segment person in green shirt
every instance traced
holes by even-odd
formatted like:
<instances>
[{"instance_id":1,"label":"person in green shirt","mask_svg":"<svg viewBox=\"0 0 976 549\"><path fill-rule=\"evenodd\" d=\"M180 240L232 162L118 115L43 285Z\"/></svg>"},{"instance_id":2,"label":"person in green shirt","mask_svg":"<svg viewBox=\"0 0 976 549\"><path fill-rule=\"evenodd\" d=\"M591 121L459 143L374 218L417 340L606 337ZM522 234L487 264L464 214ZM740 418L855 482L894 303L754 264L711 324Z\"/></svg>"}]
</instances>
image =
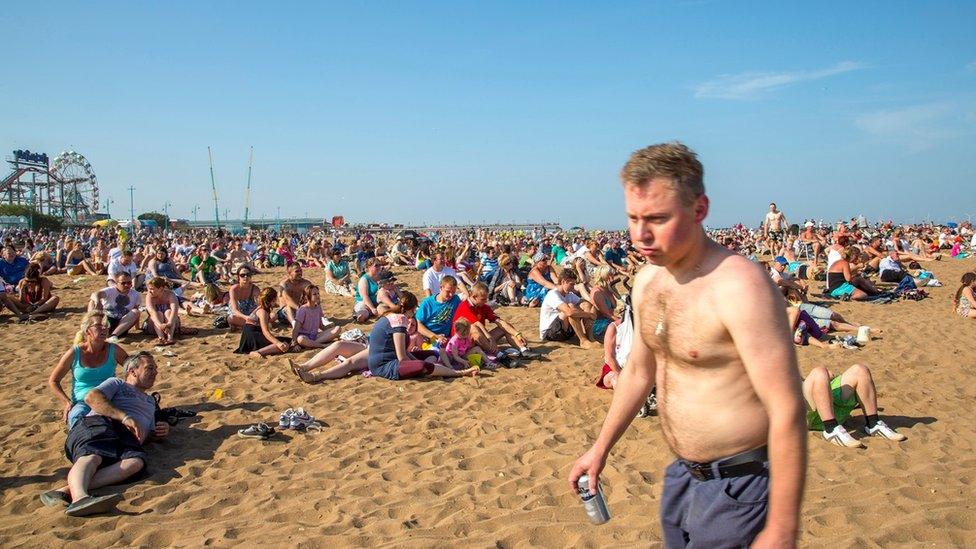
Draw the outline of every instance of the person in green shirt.
<instances>
[{"instance_id":1,"label":"person in green shirt","mask_svg":"<svg viewBox=\"0 0 976 549\"><path fill-rule=\"evenodd\" d=\"M555 243L552 247L551 252L553 259L554 265L562 265L563 260L566 258L567 252L562 238L558 238Z\"/></svg>"},{"instance_id":2,"label":"person in green shirt","mask_svg":"<svg viewBox=\"0 0 976 549\"><path fill-rule=\"evenodd\" d=\"M538 249L538 247L534 244L529 244L519 258L518 267L518 271L527 272L534 265L534 257Z\"/></svg>"},{"instance_id":3,"label":"person in green shirt","mask_svg":"<svg viewBox=\"0 0 976 549\"><path fill-rule=\"evenodd\" d=\"M216 270L217 260L211 256L209 246L203 245L196 249L196 254L189 261L191 276L191 280L203 284L216 283L219 277Z\"/></svg>"}]
</instances>

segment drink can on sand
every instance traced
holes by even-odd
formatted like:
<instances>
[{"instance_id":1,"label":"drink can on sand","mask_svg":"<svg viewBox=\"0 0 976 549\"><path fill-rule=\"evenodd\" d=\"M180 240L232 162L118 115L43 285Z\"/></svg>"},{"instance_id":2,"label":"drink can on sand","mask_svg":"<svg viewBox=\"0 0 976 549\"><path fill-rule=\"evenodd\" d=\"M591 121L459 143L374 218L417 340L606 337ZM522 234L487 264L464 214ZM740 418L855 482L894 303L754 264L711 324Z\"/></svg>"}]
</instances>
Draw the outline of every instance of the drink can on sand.
<instances>
[{"instance_id":1,"label":"drink can on sand","mask_svg":"<svg viewBox=\"0 0 976 549\"><path fill-rule=\"evenodd\" d=\"M594 495L589 492L589 476L584 474L577 481L578 492L589 520L596 525L604 524L609 521L611 517L605 501L601 486L597 485L597 493Z\"/></svg>"},{"instance_id":2,"label":"drink can on sand","mask_svg":"<svg viewBox=\"0 0 976 549\"><path fill-rule=\"evenodd\" d=\"M860 326L858 330L857 337L857 343L864 344L870 342L871 338L869 326Z\"/></svg>"}]
</instances>

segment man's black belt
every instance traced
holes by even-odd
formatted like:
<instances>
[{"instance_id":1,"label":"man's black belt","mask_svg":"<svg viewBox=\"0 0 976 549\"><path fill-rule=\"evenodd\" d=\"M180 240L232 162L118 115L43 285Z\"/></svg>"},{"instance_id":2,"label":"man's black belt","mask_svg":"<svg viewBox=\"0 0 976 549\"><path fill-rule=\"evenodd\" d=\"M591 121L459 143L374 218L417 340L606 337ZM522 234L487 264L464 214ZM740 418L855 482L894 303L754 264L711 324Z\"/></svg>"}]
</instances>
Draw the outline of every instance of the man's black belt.
<instances>
[{"instance_id":1,"label":"man's black belt","mask_svg":"<svg viewBox=\"0 0 976 549\"><path fill-rule=\"evenodd\" d=\"M762 473L766 467L765 463L768 459L767 446L765 445L758 448L715 461L706 463L695 462L679 459L693 477L701 481L725 478L729 478Z\"/></svg>"}]
</instances>

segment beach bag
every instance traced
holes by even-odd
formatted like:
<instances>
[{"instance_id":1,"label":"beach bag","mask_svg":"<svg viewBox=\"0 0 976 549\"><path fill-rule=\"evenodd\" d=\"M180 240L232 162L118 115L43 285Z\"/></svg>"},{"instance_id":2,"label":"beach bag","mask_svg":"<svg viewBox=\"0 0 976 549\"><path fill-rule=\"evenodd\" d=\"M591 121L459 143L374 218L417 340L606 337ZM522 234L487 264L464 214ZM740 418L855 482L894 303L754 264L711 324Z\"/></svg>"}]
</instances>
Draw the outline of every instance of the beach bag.
<instances>
[{"instance_id":1,"label":"beach bag","mask_svg":"<svg viewBox=\"0 0 976 549\"><path fill-rule=\"evenodd\" d=\"M630 297L629 295L624 298L624 304L623 319L617 328L615 340L615 356L620 367L624 367L631 351L632 343L634 335L633 312Z\"/></svg>"},{"instance_id":2,"label":"beach bag","mask_svg":"<svg viewBox=\"0 0 976 549\"><path fill-rule=\"evenodd\" d=\"M224 329L229 328L229 324L226 316L217 316L212 323L212 327L215 329Z\"/></svg>"}]
</instances>

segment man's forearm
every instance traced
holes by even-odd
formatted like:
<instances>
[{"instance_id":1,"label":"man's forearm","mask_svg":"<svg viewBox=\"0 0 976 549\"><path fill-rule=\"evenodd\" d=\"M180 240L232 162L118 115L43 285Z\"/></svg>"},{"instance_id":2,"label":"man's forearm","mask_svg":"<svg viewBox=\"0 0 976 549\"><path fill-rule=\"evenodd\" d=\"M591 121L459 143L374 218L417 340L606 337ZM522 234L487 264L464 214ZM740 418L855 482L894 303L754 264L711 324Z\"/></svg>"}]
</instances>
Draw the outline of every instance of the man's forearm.
<instances>
[{"instance_id":1,"label":"man's forearm","mask_svg":"<svg viewBox=\"0 0 976 549\"><path fill-rule=\"evenodd\" d=\"M498 318L496 323L509 335L514 336L519 333L510 323L503 319Z\"/></svg>"},{"instance_id":2,"label":"man's forearm","mask_svg":"<svg viewBox=\"0 0 976 549\"><path fill-rule=\"evenodd\" d=\"M418 332L426 338L435 338L438 336L427 328L419 320L417 323Z\"/></svg>"},{"instance_id":3,"label":"man's forearm","mask_svg":"<svg viewBox=\"0 0 976 549\"><path fill-rule=\"evenodd\" d=\"M573 318L582 319L594 319L597 317L596 313L586 311L578 307L574 307L569 316Z\"/></svg>"},{"instance_id":4,"label":"man's forearm","mask_svg":"<svg viewBox=\"0 0 976 549\"><path fill-rule=\"evenodd\" d=\"M622 370L615 389L611 405L594 447L605 456L630 425L654 384L654 376L652 371L648 377L633 368L626 368Z\"/></svg>"},{"instance_id":5,"label":"man's forearm","mask_svg":"<svg viewBox=\"0 0 976 549\"><path fill-rule=\"evenodd\" d=\"M126 415L125 413L112 406L111 402L107 399L101 391L93 389L85 397L85 403L96 413L103 416L122 421Z\"/></svg>"},{"instance_id":6,"label":"man's forearm","mask_svg":"<svg viewBox=\"0 0 976 549\"><path fill-rule=\"evenodd\" d=\"M769 440L770 485L769 508L766 524L767 529L777 529L795 535L798 528L799 514L805 482L807 451L807 434L803 411L798 403L795 410L783 410L778 414L770 417Z\"/></svg>"}]
</instances>

